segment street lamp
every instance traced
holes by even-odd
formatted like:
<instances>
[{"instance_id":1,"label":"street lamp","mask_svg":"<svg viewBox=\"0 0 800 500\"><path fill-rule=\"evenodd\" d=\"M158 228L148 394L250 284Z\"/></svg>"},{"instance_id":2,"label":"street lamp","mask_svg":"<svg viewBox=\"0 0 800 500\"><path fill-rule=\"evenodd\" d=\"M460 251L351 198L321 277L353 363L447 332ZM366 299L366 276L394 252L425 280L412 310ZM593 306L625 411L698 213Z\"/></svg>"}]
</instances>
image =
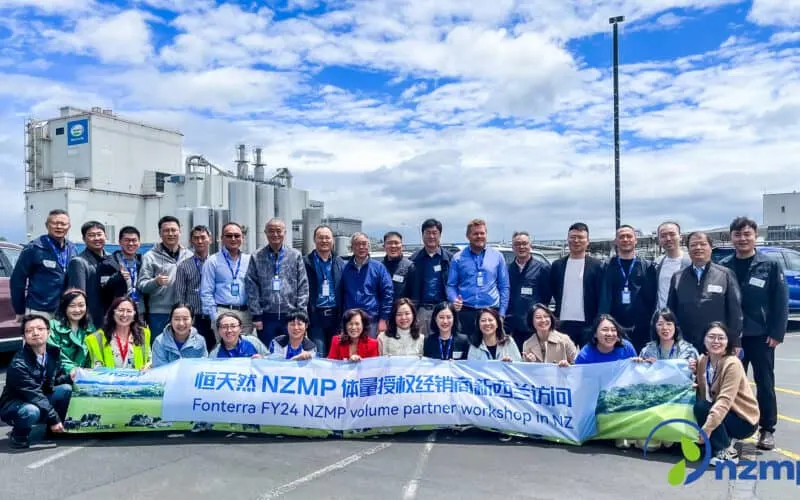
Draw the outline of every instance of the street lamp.
<instances>
[{"instance_id":1,"label":"street lamp","mask_svg":"<svg viewBox=\"0 0 800 500\"><path fill-rule=\"evenodd\" d=\"M615 185L615 228L618 230L621 224L620 191L620 171L619 122L619 99L618 76L619 53L618 34L618 24L624 22L624 16L609 17L609 22L613 27L613 87L614 109L614 163Z\"/></svg>"}]
</instances>

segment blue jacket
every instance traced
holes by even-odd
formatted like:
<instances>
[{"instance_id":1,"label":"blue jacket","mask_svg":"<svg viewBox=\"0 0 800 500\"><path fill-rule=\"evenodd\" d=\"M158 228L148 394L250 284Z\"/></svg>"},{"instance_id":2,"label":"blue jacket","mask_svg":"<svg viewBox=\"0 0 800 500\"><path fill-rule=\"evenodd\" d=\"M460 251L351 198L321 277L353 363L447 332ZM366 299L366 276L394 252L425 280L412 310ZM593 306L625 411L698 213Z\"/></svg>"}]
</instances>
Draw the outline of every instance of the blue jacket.
<instances>
[{"instance_id":1,"label":"blue jacket","mask_svg":"<svg viewBox=\"0 0 800 500\"><path fill-rule=\"evenodd\" d=\"M381 262L368 258L359 271L356 267L353 259L349 260L343 269L342 278L343 311L355 308L363 309L372 318L386 320L390 318L394 290L391 278L388 272Z\"/></svg>"},{"instance_id":2,"label":"blue jacket","mask_svg":"<svg viewBox=\"0 0 800 500\"><path fill-rule=\"evenodd\" d=\"M11 275L9 286L13 308L16 314L24 314L27 308L49 312L54 312L58 307L60 296L64 289L67 265L61 266L58 261L57 255L51 247L48 235L43 235L28 243L23 249ZM77 255L76 246L67 240L65 246L68 261Z\"/></svg>"},{"instance_id":3,"label":"blue jacket","mask_svg":"<svg viewBox=\"0 0 800 500\"><path fill-rule=\"evenodd\" d=\"M205 340L197 331L193 326L189 336L181 348L178 348L171 325L167 324L160 336L159 334L153 342L152 351L152 366L154 368L168 364L183 358L203 358L208 357L208 353Z\"/></svg>"}]
</instances>

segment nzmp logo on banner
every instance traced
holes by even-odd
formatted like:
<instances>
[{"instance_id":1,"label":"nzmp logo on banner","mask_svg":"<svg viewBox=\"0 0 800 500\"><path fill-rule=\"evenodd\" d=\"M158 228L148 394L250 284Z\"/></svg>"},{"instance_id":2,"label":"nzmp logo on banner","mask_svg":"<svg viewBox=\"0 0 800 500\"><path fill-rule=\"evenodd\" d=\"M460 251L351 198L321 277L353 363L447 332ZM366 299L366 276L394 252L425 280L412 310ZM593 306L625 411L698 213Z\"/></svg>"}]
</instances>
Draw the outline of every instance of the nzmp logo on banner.
<instances>
[{"instance_id":1,"label":"nzmp logo on banner","mask_svg":"<svg viewBox=\"0 0 800 500\"><path fill-rule=\"evenodd\" d=\"M67 146L73 146L88 143L88 119L82 119L80 120L71 121L67 123Z\"/></svg>"},{"instance_id":2,"label":"nzmp logo on banner","mask_svg":"<svg viewBox=\"0 0 800 500\"><path fill-rule=\"evenodd\" d=\"M731 480L750 481L779 480L783 479L781 472L785 472L785 479L794 481L800 487L800 461L794 462L787 460L780 461L776 460L739 460L738 465L730 460L716 464L714 476L716 480ZM694 422L684 419L669 419L660 423L651 430L645 442L644 455L647 456L647 446L657 430L662 427L671 424L685 424L697 430L704 442L703 447L702 460L695 470L686 475L686 461L695 462L701 459L701 451L697 444L686 437L682 437L680 444L684 459L672 466L667 475L668 483L674 486L688 485L698 480L709 467L711 459L711 448L709 436Z\"/></svg>"}]
</instances>

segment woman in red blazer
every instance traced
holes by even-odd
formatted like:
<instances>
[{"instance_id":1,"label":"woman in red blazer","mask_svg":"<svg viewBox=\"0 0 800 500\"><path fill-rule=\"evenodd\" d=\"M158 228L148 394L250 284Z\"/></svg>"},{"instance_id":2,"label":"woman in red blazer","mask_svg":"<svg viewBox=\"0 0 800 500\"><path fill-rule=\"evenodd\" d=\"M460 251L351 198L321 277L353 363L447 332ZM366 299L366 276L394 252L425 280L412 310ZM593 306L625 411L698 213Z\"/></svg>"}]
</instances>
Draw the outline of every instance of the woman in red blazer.
<instances>
[{"instance_id":1,"label":"woman in red blazer","mask_svg":"<svg viewBox=\"0 0 800 500\"><path fill-rule=\"evenodd\" d=\"M369 318L363 310L359 309L350 309L344 313L342 321L343 326L342 331L339 335L332 338L328 359L343 360L348 360L352 362L357 362L364 358L375 357L379 357L378 341L368 336L369 328Z\"/></svg>"}]
</instances>

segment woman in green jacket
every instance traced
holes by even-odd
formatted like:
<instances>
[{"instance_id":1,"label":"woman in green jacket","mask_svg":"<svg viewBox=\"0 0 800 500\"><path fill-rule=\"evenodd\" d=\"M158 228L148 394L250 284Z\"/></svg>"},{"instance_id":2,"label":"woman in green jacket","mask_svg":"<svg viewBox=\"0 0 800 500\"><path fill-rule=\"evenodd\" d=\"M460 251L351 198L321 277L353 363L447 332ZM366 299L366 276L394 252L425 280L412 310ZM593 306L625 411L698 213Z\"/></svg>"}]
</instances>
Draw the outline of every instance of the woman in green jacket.
<instances>
[{"instance_id":1,"label":"woman in green jacket","mask_svg":"<svg viewBox=\"0 0 800 500\"><path fill-rule=\"evenodd\" d=\"M128 297L119 297L112 302L107 314L103 328L86 338L86 342L93 367L120 368L142 370L151 368L150 330L142 326L139 319L136 303Z\"/></svg>"},{"instance_id":2,"label":"woman in green jacket","mask_svg":"<svg viewBox=\"0 0 800 500\"><path fill-rule=\"evenodd\" d=\"M78 368L91 368L90 357L85 338L95 332L95 327L91 324L88 314L86 295L81 289L73 288L65 291L62 295L54 319L50 320L50 327L51 333L48 339L48 343L59 348L61 361L66 372L74 379Z\"/></svg>"}]
</instances>

